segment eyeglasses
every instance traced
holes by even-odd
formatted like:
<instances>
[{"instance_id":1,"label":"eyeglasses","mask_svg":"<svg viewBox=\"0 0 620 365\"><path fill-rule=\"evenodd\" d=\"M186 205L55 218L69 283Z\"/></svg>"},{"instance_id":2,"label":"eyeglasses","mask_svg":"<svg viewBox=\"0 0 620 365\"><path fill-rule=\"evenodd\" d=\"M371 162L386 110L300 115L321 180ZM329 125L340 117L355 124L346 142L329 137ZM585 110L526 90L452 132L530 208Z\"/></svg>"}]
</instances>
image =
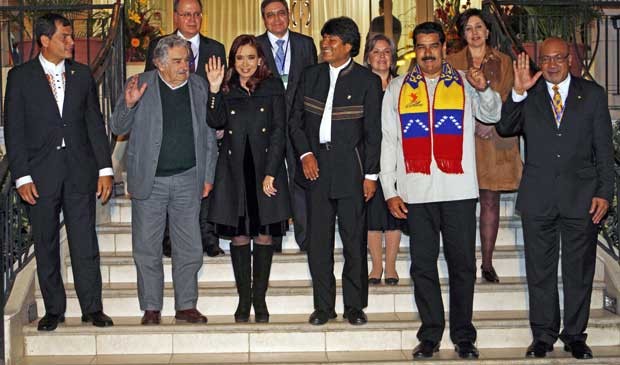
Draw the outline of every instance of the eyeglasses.
<instances>
[{"instance_id":1,"label":"eyeglasses","mask_svg":"<svg viewBox=\"0 0 620 365\"><path fill-rule=\"evenodd\" d=\"M548 64L552 62L554 62L559 65L563 64L567 61L569 54L567 54L563 56L562 55L550 56L542 56L540 59L540 63L543 64Z\"/></svg>"},{"instance_id":2,"label":"eyeglasses","mask_svg":"<svg viewBox=\"0 0 620 365\"><path fill-rule=\"evenodd\" d=\"M276 11L265 13L265 18L270 20L275 18L278 17L286 18L288 15L286 10L278 10L280 11Z\"/></svg>"},{"instance_id":3,"label":"eyeglasses","mask_svg":"<svg viewBox=\"0 0 620 365\"><path fill-rule=\"evenodd\" d=\"M202 17L202 13L198 12L190 13L191 12L187 12L185 13L177 13L181 18L185 19L194 18L198 18Z\"/></svg>"}]
</instances>

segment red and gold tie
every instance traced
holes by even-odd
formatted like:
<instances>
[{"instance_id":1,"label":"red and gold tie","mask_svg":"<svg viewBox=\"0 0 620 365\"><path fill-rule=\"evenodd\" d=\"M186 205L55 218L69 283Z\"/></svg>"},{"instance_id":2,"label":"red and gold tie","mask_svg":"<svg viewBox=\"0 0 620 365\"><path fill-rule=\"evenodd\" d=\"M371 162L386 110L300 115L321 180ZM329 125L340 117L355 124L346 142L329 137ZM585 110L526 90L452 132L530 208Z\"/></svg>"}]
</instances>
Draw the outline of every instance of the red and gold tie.
<instances>
[{"instance_id":1,"label":"red and gold tie","mask_svg":"<svg viewBox=\"0 0 620 365\"><path fill-rule=\"evenodd\" d=\"M552 104L557 126L559 128L561 121L564 109L561 96L559 92L559 85L555 85L551 88L554 92Z\"/></svg>"}]
</instances>

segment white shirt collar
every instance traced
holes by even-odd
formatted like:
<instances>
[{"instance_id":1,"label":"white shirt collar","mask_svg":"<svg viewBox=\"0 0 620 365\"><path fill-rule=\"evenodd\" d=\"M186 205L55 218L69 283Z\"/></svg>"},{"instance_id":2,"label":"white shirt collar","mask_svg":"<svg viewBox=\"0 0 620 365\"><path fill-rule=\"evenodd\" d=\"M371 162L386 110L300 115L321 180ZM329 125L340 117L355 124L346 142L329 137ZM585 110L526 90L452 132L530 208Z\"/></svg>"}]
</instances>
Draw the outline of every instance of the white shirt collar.
<instances>
[{"instance_id":1,"label":"white shirt collar","mask_svg":"<svg viewBox=\"0 0 620 365\"><path fill-rule=\"evenodd\" d=\"M39 53L39 60L45 72L49 74L60 74L64 72L65 70L65 61L64 59L60 62L57 64L55 64L47 60L42 54L43 53Z\"/></svg>"},{"instance_id":2,"label":"white shirt collar","mask_svg":"<svg viewBox=\"0 0 620 365\"><path fill-rule=\"evenodd\" d=\"M167 82L166 81L161 75L159 71L158 70L158 75L161 81L165 83L171 90L175 90L180 88L184 86L188 83L189 77L186 81L179 85L175 87L171 85Z\"/></svg>"},{"instance_id":3,"label":"white shirt collar","mask_svg":"<svg viewBox=\"0 0 620 365\"><path fill-rule=\"evenodd\" d=\"M330 63L329 65L330 73L335 73L336 75L342 70L348 66L352 61L352 59L350 57L344 64L338 67L333 67Z\"/></svg>"},{"instance_id":4,"label":"white shirt collar","mask_svg":"<svg viewBox=\"0 0 620 365\"><path fill-rule=\"evenodd\" d=\"M283 41L288 42L289 38L289 31L287 30L285 34L282 38L279 38L271 32L267 31L267 35L270 42L273 48L277 48L277 44L276 41L282 39L280 40L285 40Z\"/></svg>"},{"instance_id":5,"label":"white shirt collar","mask_svg":"<svg viewBox=\"0 0 620 365\"><path fill-rule=\"evenodd\" d=\"M177 35L186 40L192 43L192 45L198 48L200 41L200 34L198 33L189 39L186 39L181 32L177 30Z\"/></svg>"},{"instance_id":6,"label":"white shirt collar","mask_svg":"<svg viewBox=\"0 0 620 365\"><path fill-rule=\"evenodd\" d=\"M559 89L558 92L562 95L563 99L568 93L568 91L571 79L571 74L569 73L567 77L561 82L557 84ZM549 82L545 80L545 81L547 85L548 91L552 97L554 93L553 88L554 84Z\"/></svg>"}]
</instances>

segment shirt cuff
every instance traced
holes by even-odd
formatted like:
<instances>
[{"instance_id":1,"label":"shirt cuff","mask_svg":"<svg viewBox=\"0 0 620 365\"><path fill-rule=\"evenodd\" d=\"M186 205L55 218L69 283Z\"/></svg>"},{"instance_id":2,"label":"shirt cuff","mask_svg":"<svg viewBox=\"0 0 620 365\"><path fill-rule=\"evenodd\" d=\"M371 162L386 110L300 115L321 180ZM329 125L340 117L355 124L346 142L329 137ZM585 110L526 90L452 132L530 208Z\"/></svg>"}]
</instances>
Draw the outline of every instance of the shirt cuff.
<instances>
[{"instance_id":1,"label":"shirt cuff","mask_svg":"<svg viewBox=\"0 0 620 365\"><path fill-rule=\"evenodd\" d=\"M378 174L366 174L365 176L365 180L366 179L374 181L377 181L378 179Z\"/></svg>"},{"instance_id":2,"label":"shirt cuff","mask_svg":"<svg viewBox=\"0 0 620 365\"><path fill-rule=\"evenodd\" d=\"M100 177L105 176L113 176L114 174L113 170L110 166L109 168L104 168L99 170L99 175Z\"/></svg>"},{"instance_id":3,"label":"shirt cuff","mask_svg":"<svg viewBox=\"0 0 620 365\"><path fill-rule=\"evenodd\" d=\"M512 92L512 100L517 103L522 101L526 99L528 94L527 95L527 91L524 92L524 94L520 95L516 93L516 92L513 87Z\"/></svg>"},{"instance_id":4,"label":"shirt cuff","mask_svg":"<svg viewBox=\"0 0 620 365\"><path fill-rule=\"evenodd\" d=\"M27 175L16 179L15 184L17 189L18 188L24 185L29 183L33 183L32 177L29 175Z\"/></svg>"},{"instance_id":5,"label":"shirt cuff","mask_svg":"<svg viewBox=\"0 0 620 365\"><path fill-rule=\"evenodd\" d=\"M305 153L300 156L300 160L304 160L302 159L308 155L310 155L314 153L312 152L307 152Z\"/></svg>"}]
</instances>

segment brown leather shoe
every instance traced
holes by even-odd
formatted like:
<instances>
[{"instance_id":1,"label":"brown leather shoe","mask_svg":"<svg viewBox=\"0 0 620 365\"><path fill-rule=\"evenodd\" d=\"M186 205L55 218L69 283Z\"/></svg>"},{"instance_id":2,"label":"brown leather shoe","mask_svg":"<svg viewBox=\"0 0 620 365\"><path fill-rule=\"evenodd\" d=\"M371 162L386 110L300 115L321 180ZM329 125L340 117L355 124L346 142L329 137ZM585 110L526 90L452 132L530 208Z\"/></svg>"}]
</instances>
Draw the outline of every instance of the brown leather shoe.
<instances>
[{"instance_id":1,"label":"brown leather shoe","mask_svg":"<svg viewBox=\"0 0 620 365\"><path fill-rule=\"evenodd\" d=\"M207 323L207 316L202 315L197 309L193 308L191 309L176 311L175 319L178 321L185 321L189 323Z\"/></svg>"},{"instance_id":2,"label":"brown leather shoe","mask_svg":"<svg viewBox=\"0 0 620 365\"><path fill-rule=\"evenodd\" d=\"M146 310L141 320L141 324L144 325L159 325L161 321L161 313L160 311L152 310Z\"/></svg>"}]
</instances>

